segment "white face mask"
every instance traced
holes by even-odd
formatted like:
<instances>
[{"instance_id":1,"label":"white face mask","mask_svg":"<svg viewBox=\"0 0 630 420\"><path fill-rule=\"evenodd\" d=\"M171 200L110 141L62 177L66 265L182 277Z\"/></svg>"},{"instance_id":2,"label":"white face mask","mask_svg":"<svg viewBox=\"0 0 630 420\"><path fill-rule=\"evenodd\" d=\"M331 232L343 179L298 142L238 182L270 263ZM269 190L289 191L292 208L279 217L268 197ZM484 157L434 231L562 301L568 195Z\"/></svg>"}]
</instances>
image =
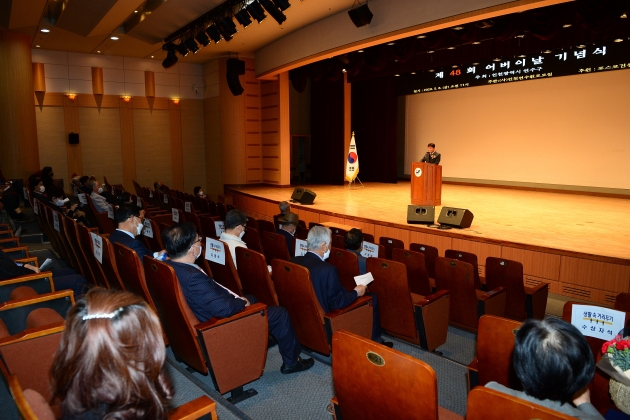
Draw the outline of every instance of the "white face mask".
<instances>
[{"instance_id":1,"label":"white face mask","mask_svg":"<svg viewBox=\"0 0 630 420\"><path fill-rule=\"evenodd\" d=\"M99 187L97 191L100 195L103 191L103 188L101 187Z\"/></svg>"},{"instance_id":2,"label":"white face mask","mask_svg":"<svg viewBox=\"0 0 630 420\"><path fill-rule=\"evenodd\" d=\"M331 253L330 247L325 253L324 255L324 259L328 259L330 255L330 251Z\"/></svg>"},{"instance_id":3,"label":"white face mask","mask_svg":"<svg viewBox=\"0 0 630 420\"><path fill-rule=\"evenodd\" d=\"M141 233L144 227L144 225L145 224L141 223L137 226L136 231L136 236L142 235L141 234Z\"/></svg>"},{"instance_id":4,"label":"white face mask","mask_svg":"<svg viewBox=\"0 0 630 420\"><path fill-rule=\"evenodd\" d=\"M60 207L64 206L65 202L63 200L59 199L58 199L55 204Z\"/></svg>"},{"instance_id":5,"label":"white face mask","mask_svg":"<svg viewBox=\"0 0 630 420\"><path fill-rule=\"evenodd\" d=\"M44 193L45 191L45 185L44 187L43 185L39 187L39 189L40 193Z\"/></svg>"},{"instance_id":6,"label":"white face mask","mask_svg":"<svg viewBox=\"0 0 630 420\"><path fill-rule=\"evenodd\" d=\"M239 234L239 238L242 239L245 233L245 230L244 230Z\"/></svg>"},{"instance_id":7,"label":"white face mask","mask_svg":"<svg viewBox=\"0 0 630 420\"><path fill-rule=\"evenodd\" d=\"M203 191L200 190L198 193L199 196L203 196L204 195Z\"/></svg>"},{"instance_id":8,"label":"white face mask","mask_svg":"<svg viewBox=\"0 0 630 420\"><path fill-rule=\"evenodd\" d=\"M200 244L199 247L199 252L195 254L195 260L199 258L200 257L202 252L202 248Z\"/></svg>"}]
</instances>

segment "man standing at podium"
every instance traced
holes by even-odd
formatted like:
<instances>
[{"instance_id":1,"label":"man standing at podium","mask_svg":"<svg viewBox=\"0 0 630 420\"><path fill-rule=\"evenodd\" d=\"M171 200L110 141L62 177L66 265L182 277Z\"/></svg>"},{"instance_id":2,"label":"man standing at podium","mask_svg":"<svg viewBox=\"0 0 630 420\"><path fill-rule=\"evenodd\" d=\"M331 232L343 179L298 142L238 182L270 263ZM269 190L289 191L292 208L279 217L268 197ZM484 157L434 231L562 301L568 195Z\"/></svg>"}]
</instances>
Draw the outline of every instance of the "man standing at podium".
<instances>
[{"instance_id":1,"label":"man standing at podium","mask_svg":"<svg viewBox=\"0 0 630 420\"><path fill-rule=\"evenodd\" d=\"M428 151L425 155L420 162L425 162L438 165L440 163L441 155L441 154L435 151L435 144L433 143L429 143L428 146Z\"/></svg>"}]
</instances>

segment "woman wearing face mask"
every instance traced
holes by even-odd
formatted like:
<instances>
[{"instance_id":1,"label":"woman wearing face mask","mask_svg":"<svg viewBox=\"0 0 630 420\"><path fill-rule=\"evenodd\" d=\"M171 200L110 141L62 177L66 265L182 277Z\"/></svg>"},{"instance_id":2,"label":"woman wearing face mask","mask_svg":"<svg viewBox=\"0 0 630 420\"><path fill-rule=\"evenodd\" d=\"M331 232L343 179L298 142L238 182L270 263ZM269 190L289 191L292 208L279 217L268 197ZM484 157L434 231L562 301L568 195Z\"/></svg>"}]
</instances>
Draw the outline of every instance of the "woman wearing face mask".
<instances>
[{"instance_id":1,"label":"woman wearing face mask","mask_svg":"<svg viewBox=\"0 0 630 420\"><path fill-rule=\"evenodd\" d=\"M29 186L32 192L34 200L36 198L45 204L49 205L53 204L52 203L46 191L46 187L44 186L41 178L34 175L29 178Z\"/></svg>"},{"instance_id":2,"label":"woman wearing face mask","mask_svg":"<svg viewBox=\"0 0 630 420\"><path fill-rule=\"evenodd\" d=\"M204 199L207 197L202 190L201 186L195 186L194 189L194 195Z\"/></svg>"},{"instance_id":3,"label":"woman wearing face mask","mask_svg":"<svg viewBox=\"0 0 630 420\"><path fill-rule=\"evenodd\" d=\"M242 211L237 209L233 209L226 213L225 227L225 231L221 234L219 239L228 245L235 266L236 268L236 253L235 251L237 247L248 247L242 239L246 231L247 215Z\"/></svg>"},{"instance_id":4,"label":"woman wearing face mask","mask_svg":"<svg viewBox=\"0 0 630 420\"><path fill-rule=\"evenodd\" d=\"M78 204L73 204L68 207L67 205L68 199L66 198L65 200L61 197L52 196L51 200L51 204L54 209L62 213L76 221L84 226L90 227L89 223L85 217L85 213L77 209Z\"/></svg>"},{"instance_id":5,"label":"woman wearing face mask","mask_svg":"<svg viewBox=\"0 0 630 420\"><path fill-rule=\"evenodd\" d=\"M166 251L153 252L140 240L136 239L142 232L144 224L144 210L142 210L136 205L132 203L123 203L118 208L115 215L115 220L117 223L117 228L109 237L110 242L115 243L119 243L133 249L137 254L141 261L146 254L158 259L163 260L167 258Z\"/></svg>"}]
</instances>

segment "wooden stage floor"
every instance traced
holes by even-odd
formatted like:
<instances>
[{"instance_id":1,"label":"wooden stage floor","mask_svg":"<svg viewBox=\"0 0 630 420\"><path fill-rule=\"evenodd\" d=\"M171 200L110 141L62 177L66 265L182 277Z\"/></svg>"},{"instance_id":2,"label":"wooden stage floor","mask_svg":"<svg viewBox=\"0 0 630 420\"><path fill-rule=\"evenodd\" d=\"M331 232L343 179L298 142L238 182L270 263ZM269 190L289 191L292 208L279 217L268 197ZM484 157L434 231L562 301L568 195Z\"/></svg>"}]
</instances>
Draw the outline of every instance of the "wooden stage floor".
<instances>
[{"instance_id":1,"label":"wooden stage floor","mask_svg":"<svg viewBox=\"0 0 630 420\"><path fill-rule=\"evenodd\" d=\"M400 182L396 184L365 183L365 187L354 187L350 189L346 186L314 185L304 186L317 193L315 203L309 206L293 205L296 209L367 222L383 224L393 227L483 242L541 251L552 251L561 255L580 256L630 266L630 229L627 225L630 217L630 199L612 198L584 195L443 184L442 205L452 207L469 209L474 215L472 226L467 229L454 229L443 231L421 225L408 225L406 219L407 206L410 202L410 182ZM290 199L293 187L280 188L269 186L248 186L230 189L233 191L275 203ZM440 211L442 206L436 208L436 223Z\"/></svg>"}]
</instances>

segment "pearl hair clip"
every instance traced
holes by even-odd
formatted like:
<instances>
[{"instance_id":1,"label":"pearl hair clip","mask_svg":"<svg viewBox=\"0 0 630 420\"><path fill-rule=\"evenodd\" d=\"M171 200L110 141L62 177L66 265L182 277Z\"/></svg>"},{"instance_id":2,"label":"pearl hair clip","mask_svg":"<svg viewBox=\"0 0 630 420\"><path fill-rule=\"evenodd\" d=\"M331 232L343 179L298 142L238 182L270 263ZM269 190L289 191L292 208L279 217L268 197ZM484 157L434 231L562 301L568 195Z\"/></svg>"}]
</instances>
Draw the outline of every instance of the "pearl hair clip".
<instances>
[{"instance_id":1,"label":"pearl hair clip","mask_svg":"<svg viewBox=\"0 0 630 420\"><path fill-rule=\"evenodd\" d=\"M96 319L110 319L114 317L120 313L124 308L125 307L121 307L112 312L104 314L102 313L84 315L82 318L85 322L85 320Z\"/></svg>"}]
</instances>

